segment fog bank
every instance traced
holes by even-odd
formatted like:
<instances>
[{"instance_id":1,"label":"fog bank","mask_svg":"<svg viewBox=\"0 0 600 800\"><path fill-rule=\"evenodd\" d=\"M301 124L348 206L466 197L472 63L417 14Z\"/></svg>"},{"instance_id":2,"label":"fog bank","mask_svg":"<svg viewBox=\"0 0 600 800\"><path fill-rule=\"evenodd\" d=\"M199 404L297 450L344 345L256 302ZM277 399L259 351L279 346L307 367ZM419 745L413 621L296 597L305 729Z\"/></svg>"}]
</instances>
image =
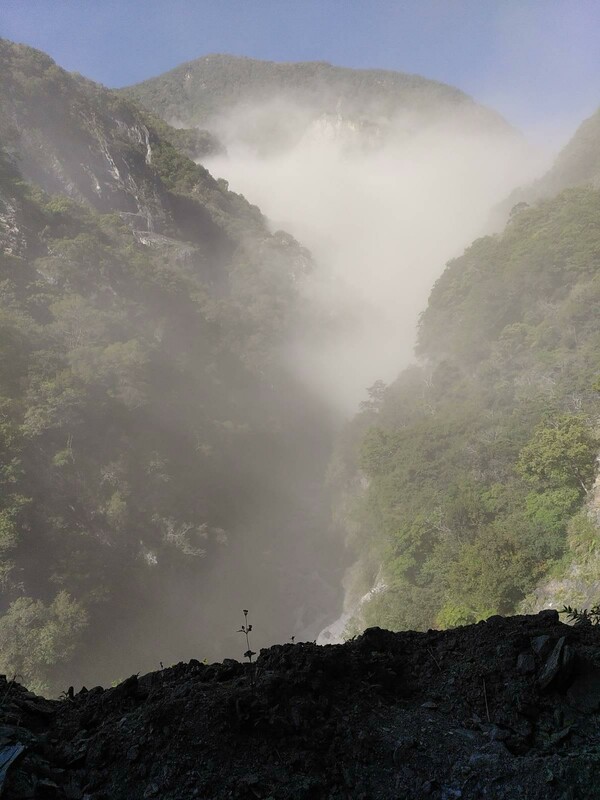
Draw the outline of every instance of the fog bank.
<instances>
[{"instance_id":1,"label":"fog bank","mask_svg":"<svg viewBox=\"0 0 600 800\"><path fill-rule=\"evenodd\" d=\"M318 268L303 289L331 324L311 330L303 328L290 348L289 358L304 379L346 414L352 414L368 387L380 378L389 383L412 358L418 315L426 306L428 293L450 257L458 255L476 237L492 229L492 208L518 184L530 180L546 166L545 154L534 153L519 136L503 128L475 125L473 113L463 116L459 110L446 120L420 120L411 115L383 121L347 119L337 114L315 116L279 101L257 109L243 109L215 123L214 128L227 147L227 154L203 162L214 175L228 179L231 189L243 194L269 217L273 228L285 228L313 252Z\"/></svg>"}]
</instances>

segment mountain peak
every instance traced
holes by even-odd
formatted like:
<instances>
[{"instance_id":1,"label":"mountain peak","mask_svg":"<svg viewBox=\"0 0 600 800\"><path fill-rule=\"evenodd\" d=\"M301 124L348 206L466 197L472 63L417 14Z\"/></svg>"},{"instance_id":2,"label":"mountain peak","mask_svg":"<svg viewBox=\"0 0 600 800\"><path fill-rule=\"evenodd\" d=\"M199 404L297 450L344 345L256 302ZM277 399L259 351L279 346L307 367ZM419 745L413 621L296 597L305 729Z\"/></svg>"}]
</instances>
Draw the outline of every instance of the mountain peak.
<instances>
[{"instance_id":1,"label":"mountain peak","mask_svg":"<svg viewBox=\"0 0 600 800\"><path fill-rule=\"evenodd\" d=\"M182 125L206 127L215 116L225 114L237 106L271 101L277 99L312 110L315 115L340 109L346 113L379 119L389 119L401 113L419 114L425 117L440 118L458 108L472 114L476 124L506 129L511 129L500 115L478 104L461 90L441 82L413 74L380 69L352 68L336 66L326 62L274 62L224 54L210 54L183 64L161 75L121 90L164 119L180 121Z\"/></svg>"}]
</instances>

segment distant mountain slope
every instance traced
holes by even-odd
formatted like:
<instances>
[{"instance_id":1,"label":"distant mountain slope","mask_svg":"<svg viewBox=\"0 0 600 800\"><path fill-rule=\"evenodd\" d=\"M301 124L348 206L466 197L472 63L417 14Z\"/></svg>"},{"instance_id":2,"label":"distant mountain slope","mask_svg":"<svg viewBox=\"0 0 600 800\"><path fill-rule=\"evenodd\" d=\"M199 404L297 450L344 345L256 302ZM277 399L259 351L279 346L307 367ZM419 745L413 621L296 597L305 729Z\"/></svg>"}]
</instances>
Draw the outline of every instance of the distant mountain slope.
<instances>
[{"instance_id":1,"label":"distant mountain slope","mask_svg":"<svg viewBox=\"0 0 600 800\"><path fill-rule=\"evenodd\" d=\"M560 151L551 168L538 180L527 186L521 187L513 192L505 205L508 210L520 201L531 202L539 199L553 196L565 189L578 186L590 185L595 188L600 188L600 108L581 124L565 147Z\"/></svg>"},{"instance_id":2,"label":"distant mountain slope","mask_svg":"<svg viewBox=\"0 0 600 800\"><path fill-rule=\"evenodd\" d=\"M88 80L60 69L45 53L0 39L0 101L2 112L0 131L18 154L20 169L24 178L38 184L47 192L62 192L99 210L130 214L133 228L163 232L185 224L178 215L177 202L167 190L183 188L197 197L204 208L204 222L209 223L209 216L217 227L232 216L252 229L266 231L257 209L226 190L204 170L195 167L178 155L171 144L172 137L182 149L197 151L203 149L200 141L183 140L181 132L170 129L161 120L156 123L127 100Z\"/></svg>"},{"instance_id":3,"label":"distant mountain slope","mask_svg":"<svg viewBox=\"0 0 600 800\"><path fill-rule=\"evenodd\" d=\"M581 124L570 141L559 154L553 166L548 172L541 182L544 191L548 196L569 187L588 184L600 189L600 109Z\"/></svg>"},{"instance_id":4,"label":"distant mountain slope","mask_svg":"<svg viewBox=\"0 0 600 800\"><path fill-rule=\"evenodd\" d=\"M433 120L446 117L457 111L470 116L473 126L509 131L510 127L498 114L477 104L463 92L451 86L416 75L376 69L350 69L321 62L279 63L218 54L206 56L184 64L162 75L127 88L124 92L164 119L187 126L214 127L215 118L225 116L238 107L246 109L272 102L280 102L309 112L307 119L296 118L294 122L300 126L307 124L311 118L327 115L338 115L343 118L367 121L375 125L383 125L402 113L414 115L419 120Z\"/></svg>"},{"instance_id":5,"label":"distant mountain slope","mask_svg":"<svg viewBox=\"0 0 600 800\"><path fill-rule=\"evenodd\" d=\"M112 680L121 673L174 660L187 653L226 655L238 651L238 636L226 623L247 603L261 621L262 641L298 635L320 614L322 597L332 591L323 579L322 536L326 522L323 482L331 434L329 414L292 376L282 355L291 321L303 308L298 289L311 266L310 254L284 232L271 235L259 210L174 149L166 123L156 125L129 101L64 70L39 51L1 41L0 56L0 671L55 692L76 681Z\"/></svg>"},{"instance_id":6,"label":"distant mountain slope","mask_svg":"<svg viewBox=\"0 0 600 800\"><path fill-rule=\"evenodd\" d=\"M313 293L350 321L337 336L335 329L297 354L307 379L347 413L354 413L368 386L381 376L390 381L400 363L407 363L411 357L418 313L449 254L460 252L464 245L489 227L489 211L512 190L516 180L533 174L525 142L499 115L483 107L457 89L422 77L389 71L348 69L323 63L277 63L211 54L122 92L173 124L207 127L224 144L228 155L205 162L213 171L260 205L269 218L308 245L320 266L319 275L332 279L333 292L319 285Z\"/></svg>"}]
</instances>

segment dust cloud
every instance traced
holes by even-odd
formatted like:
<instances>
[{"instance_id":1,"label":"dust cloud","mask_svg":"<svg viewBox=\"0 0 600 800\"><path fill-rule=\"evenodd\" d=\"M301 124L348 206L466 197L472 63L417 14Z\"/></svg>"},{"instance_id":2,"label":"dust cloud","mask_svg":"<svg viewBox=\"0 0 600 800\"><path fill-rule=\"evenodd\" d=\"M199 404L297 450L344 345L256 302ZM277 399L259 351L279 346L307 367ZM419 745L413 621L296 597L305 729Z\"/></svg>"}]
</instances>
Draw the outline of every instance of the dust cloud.
<instances>
[{"instance_id":1,"label":"dust cloud","mask_svg":"<svg viewBox=\"0 0 600 800\"><path fill-rule=\"evenodd\" d=\"M425 308L429 292L449 259L458 255L474 238L493 229L492 210L517 185L527 182L545 169L546 155L533 151L519 134L503 124L478 123L475 114L455 111L444 119L421 119L414 115L400 115L391 120L347 118L338 113L318 114L274 99L258 108L240 108L211 126L227 147L227 154L203 162L213 175L227 179L231 188L259 206L275 230L282 227L312 251L317 267L303 288L326 325L302 325L286 356L304 380L346 416L354 413L367 388L379 379L390 382L412 359L419 313Z\"/></svg>"}]
</instances>

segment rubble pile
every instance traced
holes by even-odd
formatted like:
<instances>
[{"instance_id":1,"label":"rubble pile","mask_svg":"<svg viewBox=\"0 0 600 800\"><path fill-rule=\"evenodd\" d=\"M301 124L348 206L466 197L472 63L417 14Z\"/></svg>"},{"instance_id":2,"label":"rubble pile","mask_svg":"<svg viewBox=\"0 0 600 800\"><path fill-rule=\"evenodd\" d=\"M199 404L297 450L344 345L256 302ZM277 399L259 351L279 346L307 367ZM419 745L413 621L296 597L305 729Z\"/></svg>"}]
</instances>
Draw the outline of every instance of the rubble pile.
<instances>
[{"instance_id":1,"label":"rubble pile","mask_svg":"<svg viewBox=\"0 0 600 800\"><path fill-rule=\"evenodd\" d=\"M374 628L344 645L284 644L261 651L256 665L231 661L209 665L194 660L142 676L132 676L115 688L68 691L61 700L45 700L6 678L0 684L0 785L4 799L53 798L57 800L220 799L307 800L320 798L364 800L430 798L441 800L493 798L511 800L600 798L600 627L563 625L553 610L533 616L490 619L477 625L446 631L392 633Z\"/></svg>"}]
</instances>

